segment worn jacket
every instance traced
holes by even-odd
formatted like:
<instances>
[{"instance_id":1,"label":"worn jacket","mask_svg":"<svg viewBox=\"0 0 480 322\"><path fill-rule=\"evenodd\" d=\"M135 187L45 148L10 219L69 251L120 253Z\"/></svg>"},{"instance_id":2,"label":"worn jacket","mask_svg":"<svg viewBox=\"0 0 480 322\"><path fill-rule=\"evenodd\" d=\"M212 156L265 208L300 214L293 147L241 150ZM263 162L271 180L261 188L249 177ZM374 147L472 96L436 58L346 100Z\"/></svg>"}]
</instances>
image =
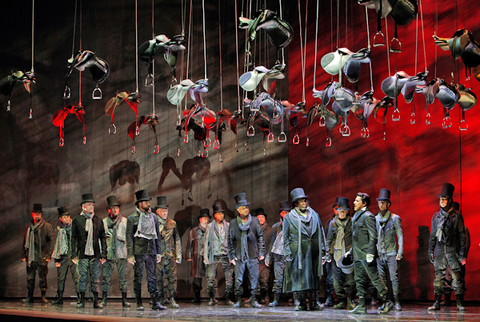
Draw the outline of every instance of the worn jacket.
<instances>
[{"instance_id":1,"label":"worn jacket","mask_svg":"<svg viewBox=\"0 0 480 322\"><path fill-rule=\"evenodd\" d=\"M273 250L274 251L275 251L277 255L281 255L277 253L277 252L281 252L282 254L281 254L283 257L283 226L282 226L281 222L276 222L272 227L272 235L269 246L267 244L267 249L265 261L266 263L270 263ZM281 236L282 240L277 243L279 249L273 249L273 247L275 243L281 232L282 232Z\"/></svg>"},{"instance_id":2,"label":"worn jacket","mask_svg":"<svg viewBox=\"0 0 480 322\"><path fill-rule=\"evenodd\" d=\"M175 258L176 262L180 263L182 259L182 246L180 236L177 229L176 222L168 217L165 225L160 225L160 216L157 215L157 219L159 222L159 228L161 239L161 254L162 258L164 257Z\"/></svg>"},{"instance_id":3,"label":"worn jacket","mask_svg":"<svg viewBox=\"0 0 480 322\"><path fill-rule=\"evenodd\" d=\"M376 250L377 238L376 221L374 215L366 208L355 213L352 219L353 252L353 257L355 261L366 260L366 255L369 254L376 255Z\"/></svg>"},{"instance_id":4,"label":"worn jacket","mask_svg":"<svg viewBox=\"0 0 480 322\"><path fill-rule=\"evenodd\" d=\"M59 242L59 239L61 234L61 230L63 230L64 231L66 235L67 243L68 250L66 254L60 254L57 259L55 256L55 253L52 254L55 260L55 262L61 262L63 258L71 258L71 247L70 249L71 231L72 226L70 223L68 226L62 227L64 226L60 223L57 227L56 229L56 233L55 242ZM55 246L54 248L54 253L55 251Z\"/></svg>"},{"instance_id":5,"label":"worn jacket","mask_svg":"<svg viewBox=\"0 0 480 322\"><path fill-rule=\"evenodd\" d=\"M448 234L448 242L444 243L437 238L437 231L439 228L440 223L443 216L440 211L435 213L432 218L428 253L432 255L432 252L435 256L443 254L457 254L460 261L466 258L466 238L464 221L461 213L457 211L453 210L450 215L451 221L449 228L444 230L444 234Z\"/></svg>"},{"instance_id":6,"label":"worn jacket","mask_svg":"<svg viewBox=\"0 0 480 322\"><path fill-rule=\"evenodd\" d=\"M86 223L86 219L84 215L79 215L74 218L72 222L71 241L70 240L71 246L71 254L72 258L76 258L81 259L88 258L85 254L85 250L87 238L88 233L85 230ZM98 259L106 259L107 255L107 250L104 227L102 221L95 214L92 219L93 227L93 241L94 257Z\"/></svg>"},{"instance_id":7,"label":"worn jacket","mask_svg":"<svg viewBox=\"0 0 480 322\"><path fill-rule=\"evenodd\" d=\"M247 233L247 242L248 246L247 253L247 259L253 259L257 258L261 256L265 256L265 244L264 240L263 231L259 222L256 217L252 216L252 221L250 225L250 228ZM229 258L241 260L242 259L242 255L241 238L242 232L238 226L237 220L235 217L230 223L229 227L228 238Z\"/></svg>"},{"instance_id":8,"label":"worn jacket","mask_svg":"<svg viewBox=\"0 0 480 322\"><path fill-rule=\"evenodd\" d=\"M270 251L271 242L273 233L273 229L265 222L266 223L262 226L261 226L262 228L266 250L266 254L268 254Z\"/></svg>"},{"instance_id":9,"label":"worn jacket","mask_svg":"<svg viewBox=\"0 0 480 322\"><path fill-rule=\"evenodd\" d=\"M204 251L204 259L208 260L209 263L213 263L214 259L214 256L219 254L215 254L216 249L221 253L225 246L226 252L227 257L228 255L228 243L229 223L223 219L222 225L224 231L225 245L221 245L220 242L219 230L216 229L214 225L215 221L213 221L207 225L205 240Z\"/></svg>"},{"instance_id":10,"label":"worn jacket","mask_svg":"<svg viewBox=\"0 0 480 322\"><path fill-rule=\"evenodd\" d=\"M34 239L35 243L35 257L41 259L37 262L46 266L48 263L46 260L51 258L54 247L54 242L53 229L50 223L45 221L42 227L36 230ZM27 234L29 228L33 223L33 219L32 222L26 226L22 247L22 259L25 258L27 263L31 263L28 257L28 251L25 247L26 240Z\"/></svg>"},{"instance_id":11,"label":"worn jacket","mask_svg":"<svg viewBox=\"0 0 480 322\"><path fill-rule=\"evenodd\" d=\"M382 217L380 212L375 216L376 222L376 226L378 237L377 248L379 256L381 257L385 255L388 256L398 256L399 258L403 258L404 246L403 230L402 227L401 219L398 215L391 213L390 217L383 227L381 224ZM397 239L398 241L398 250L397 247Z\"/></svg>"},{"instance_id":12,"label":"worn jacket","mask_svg":"<svg viewBox=\"0 0 480 322\"><path fill-rule=\"evenodd\" d=\"M187 245L186 255L185 256L187 260L191 260L191 276L197 278L206 277L205 265L203 261L204 252L205 236L206 229L199 225L191 229L189 235Z\"/></svg>"},{"instance_id":13,"label":"worn jacket","mask_svg":"<svg viewBox=\"0 0 480 322\"><path fill-rule=\"evenodd\" d=\"M106 233L107 253L107 260L123 259L127 259L127 246L126 237L127 225L128 219L122 216L121 221L116 224L116 229L109 228L108 225L108 216L103 219L104 229Z\"/></svg>"},{"instance_id":14,"label":"worn jacket","mask_svg":"<svg viewBox=\"0 0 480 322\"><path fill-rule=\"evenodd\" d=\"M161 241L160 237L156 239L149 240L144 238L138 237L134 237L138 227L140 215L137 210L134 214L130 215L127 219L127 231L126 235L127 243L127 254L129 258L135 255L140 255L149 254L154 255L161 254ZM159 229L158 221L156 215L154 215L155 227L158 236L160 236Z\"/></svg>"},{"instance_id":15,"label":"worn jacket","mask_svg":"<svg viewBox=\"0 0 480 322\"><path fill-rule=\"evenodd\" d=\"M327 235L326 240L326 253L329 254L333 255L333 252L334 248L337 238L337 226L334 218L333 220L329 220L329 226ZM347 252L351 249L352 245L352 225L350 220L350 223L346 226L344 238L345 242L345 252Z\"/></svg>"}]
</instances>

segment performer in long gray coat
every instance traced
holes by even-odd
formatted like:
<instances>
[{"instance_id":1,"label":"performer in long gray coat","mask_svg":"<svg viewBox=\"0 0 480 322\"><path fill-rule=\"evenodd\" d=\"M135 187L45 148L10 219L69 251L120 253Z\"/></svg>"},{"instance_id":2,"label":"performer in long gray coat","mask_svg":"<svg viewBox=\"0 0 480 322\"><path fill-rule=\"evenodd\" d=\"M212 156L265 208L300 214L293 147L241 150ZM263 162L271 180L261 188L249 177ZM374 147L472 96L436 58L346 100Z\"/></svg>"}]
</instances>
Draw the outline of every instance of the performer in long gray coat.
<instances>
[{"instance_id":1,"label":"performer in long gray coat","mask_svg":"<svg viewBox=\"0 0 480 322\"><path fill-rule=\"evenodd\" d=\"M302 188L295 188L291 193L293 208L285 218L283 226L284 252L286 263L284 278L284 292L293 292L295 303L295 310L307 310L306 301L306 293L310 290L310 310L323 310L323 305L317 302L317 297L319 286L319 280L323 275L322 262L323 253L325 242L324 231L318 215L307 203L307 197Z\"/></svg>"}]
</instances>

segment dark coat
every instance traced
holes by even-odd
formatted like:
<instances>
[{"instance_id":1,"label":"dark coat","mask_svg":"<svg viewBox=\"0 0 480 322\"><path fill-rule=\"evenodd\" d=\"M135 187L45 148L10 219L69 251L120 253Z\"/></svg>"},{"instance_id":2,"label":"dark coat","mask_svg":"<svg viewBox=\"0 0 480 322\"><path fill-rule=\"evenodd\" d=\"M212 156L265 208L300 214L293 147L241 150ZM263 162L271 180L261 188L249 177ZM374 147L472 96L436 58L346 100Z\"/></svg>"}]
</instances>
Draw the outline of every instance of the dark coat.
<instances>
[{"instance_id":1,"label":"dark coat","mask_svg":"<svg viewBox=\"0 0 480 322\"><path fill-rule=\"evenodd\" d=\"M467 254L466 245L466 238L464 220L462 215L460 212L453 210L450 216L451 220L451 224L448 229L444 233L449 235L448 242L444 244L436 238L436 234L439 227L441 217L443 217L440 211L435 213L432 218L428 253L432 255L432 252L435 256L443 254L458 254L459 260L461 261L466 258Z\"/></svg>"},{"instance_id":2,"label":"dark coat","mask_svg":"<svg viewBox=\"0 0 480 322\"><path fill-rule=\"evenodd\" d=\"M180 263L182 259L182 245L180 236L177 228L176 221L167 217L165 227L161 226L160 216L157 215L157 219L159 222L159 228L161 239L161 253L162 257L168 258L172 258L176 260L176 262Z\"/></svg>"},{"instance_id":3,"label":"dark coat","mask_svg":"<svg viewBox=\"0 0 480 322\"><path fill-rule=\"evenodd\" d=\"M206 272L205 265L203 261L204 252L205 236L205 230L199 225L191 229L189 235L187 245L186 256L185 254L186 260L191 260L191 276L195 278L200 278L206 276Z\"/></svg>"},{"instance_id":4,"label":"dark coat","mask_svg":"<svg viewBox=\"0 0 480 322\"><path fill-rule=\"evenodd\" d=\"M280 232L282 232L283 228L283 225L280 223L282 222L277 222L271 227L272 231L272 236L269 244L266 244L266 250L267 248L265 262L271 264L271 253L273 246L275 243L276 239Z\"/></svg>"},{"instance_id":5,"label":"dark coat","mask_svg":"<svg viewBox=\"0 0 480 322\"><path fill-rule=\"evenodd\" d=\"M38 262L41 264L46 265L49 263L46 260L51 258L54 247L53 229L50 223L44 221L43 227L39 228L35 233L35 257L42 259ZM26 226L22 247L22 259L25 258L28 264L30 262L28 256L28 252L25 247L26 238L28 229L33 224L33 220L32 222ZM41 250L39 249L39 245L41 245Z\"/></svg>"},{"instance_id":6,"label":"dark coat","mask_svg":"<svg viewBox=\"0 0 480 322\"><path fill-rule=\"evenodd\" d=\"M366 255L371 254L375 256L376 252L377 236L376 223L375 216L368 209L364 210L361 210L355 213L354 217L352 219L353 252L353 257L355 261L366 260Z\"/></svg>"},{"instance_id":7,"label":"dark coat","mask_svg":"<svg viewBox=\"0 0 480 322\"><path fill-rule=\"evenodd\" d=\"M261 256L265 256L265 244L264 240L263 231L260 224L258 219L252 216L252 221L249 229L247 235L248 251L247 249L248 259L253 259L257 258ZM233 259L242 260L241 235L242 231L238 228L237 217L230 222L229 229L228 238L229 258Z\"/></svg>"},{"instance_id":8,"label":"dark coat","mask_svg":"<svg viewBox=\"0 0 480 322\"><path fill-rule=\"evenodd\" d=\"M135 255L139 255L150 254L154 255L161 254L161 239L159 231L159 226L158 221L155 214L154 217L156 231L158 238L150 240L143 238L134 236L138 228L139 218L140 214L136 212L127 218L127 230L126 234L127 244L127 253L129 258Z\"/></svg>"},{"instance_id":9,"label":"dark coat","mask_svg":"<svg viewBox=\"0 0 480 322\"><path fill-rule=\"evenodd\" d=\"M318 215L310 206L308 209L310 220L306 223L299 224L299 216L294 208L290 213L285 216L283 226L284 252L284 256L291 257L291 261L286 260L283 288L284 292L292 292L310 290L318 290L319 286L319 279L323 275L322 263L323 251L325 243L324 232L321 222ZM304 227L308 226L310 233L306 233ZM299 232L301 232L301 243L299 240Z\"/></svg>"},{"instance_id":10,"label":"dark coat","mask_svg":"<svg viewBox=\"0 0 480 322\"><path fill-rule=\"evenodd\" d=\"M377 248L379 255L384 254L389 256L396 255L400 258L403 258L404 246L404 240L401 219L398 215L391 213L390 217L383 227L380 224L381 218L382 218L380 213L376 215L376 226L378 237L378 241ZM398 250L397 247L397 239L398 241ZM382 234L383 238L379 235ZM380 246L380 242L382 243Z\"/></svg>"},{"instance_id":11,"label":"dark coat","mask_svg":"<svg viewBox=\"0 0 480 322\"><path fill-rule=\"evenodd\" d=\"M269 247L274 244L271 244L271 243L273 231L272 227L270 227L266 222L262 227L264 237L264 241L266 249L266 254L269 253L271 248Z\"/></svg>"},{"instance_id":12,"label":"dark coat","mask_svg":"<svg viewBox=\"0 0 480 322\"><path fill-rule=\"evenodd\" d=\"M334 217L333 219L329 220L329 224L328 233L326 237L326 252L329 254L333 255L334 251L334 247L337 239L337 225ZM346 226L344 238L345 242L345 252L347 252L351 249L352 245L352 221L350 221L350 223Z\"/></svg>"},{"instance_id":13,"label":"dark coat","mask_svg":"<svg viewBox=\"0 0 480 322\"><path fill-rule=\"evenodd\" d=\"M85 254L85 250L87 238L87 232L85 231L86 219L84 215L79 215L74 218L72 222L71 239L70 241L71 245L71 254L73 260L75 258L82 259L88 258ZM93 227L93 241L94 257L98 259L107 259L107 248L105 236L104 226L102 220L95 214L92 219Z\"/></svg>"}]
</instances>

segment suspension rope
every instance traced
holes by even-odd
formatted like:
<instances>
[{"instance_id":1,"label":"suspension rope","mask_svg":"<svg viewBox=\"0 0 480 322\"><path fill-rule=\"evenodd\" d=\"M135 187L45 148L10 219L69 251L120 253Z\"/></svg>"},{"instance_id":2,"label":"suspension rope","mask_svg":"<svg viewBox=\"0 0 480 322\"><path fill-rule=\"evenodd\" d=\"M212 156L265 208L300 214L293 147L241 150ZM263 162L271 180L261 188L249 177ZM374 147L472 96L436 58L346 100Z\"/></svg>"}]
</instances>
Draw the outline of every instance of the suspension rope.
<instances>
[{"instance_id":1,"label":"suspension rope","mask_svg":"<svg viewBox=\"0 0 480 322\"><path fill-rule=\"evenodd\" d=\"M35 0L32 0L32 36L31 49L32 53L31 60L31 71L33 74L34 70L34 40L35 22Z\"/></svg>"},{"instance_id":2,"label":"suspension rope","mask_svg":"<svg viewBox=\"0 0 480 322\"><path fill-rule=\"evenodd\" d=\"M388 41L387 41L386 42L386 47L387 57L388 71L388 75L391 76L390 56L390 50ZM388 30L388 22L387 17L385 17L385 21L386 37L387 40L389 39Z\"/></svg>"},{"instance_id":3,"label":"suspension rope","mask_svg":"<svg viewBox=\"0 0 480 322\"><path fill-rule=\"evenodd\" d=\"M202 5L203 23L202 21L203 27L203 36L204 54L204 79L208 79L207 76L207 59L206 40L206 30L205 23L206 25L205 13L205 0L202 0Z\"/></svg>"},{"instance_id":4,"label":"suspension rope","mask_svg":"<svg viewBox=\"0 0 480 322\"><path fill-rule=\"evenodd\" d=\"M136 44L135 42L136 48L136 52L135 50L136 56L136 93L139 93L139 57L138 53L139 49L138 42L138 0L135 0L135 38Z\"/></svg>"},{"instance_id":5,"label":"suspension rope","mask_svg":"<svg viewBox=\"0 0 480 322\"><path fill-rule=\"evenodd\" d=\"M317 54L318 48L317 50L318 36L318 30L319 18L319 14L320 0L317 0L316 5L316 14L315 33L315 39L314 58L314 63L313 82L313 90L317 89L316 88L316 74L317 58Z\"/></svg>"},{"instance_id":6,"label":"suspension rope","mask_svg":"<svg viewBox=\"0 0 480 322\"><path fill-rule=\"evenodd\" d=\"M420 0L419 1L420 10L421 24L422 33L423 43L424 59L425 71L427 71L427 60L426 47L425 36L424 27L423 8L422 1ZM435 46L435 69L436 67L436 62L437 46ZM436 25L434 26L437 26L438 20L436 20ZM438 16L436 16L436 19L438 19ZM436 72L435 70L435 74L436 76Z\"/></svg>"},{"instance_id":7,"label":"suspension rope","mask_svg":"<svg viewBox=\"0 0 480 322\"><path fill-rule=\"evenodd\" d=\"M237 111L240 112L241 101L240 100L240 88L238 80L239 80L239 48L238 27L238 19L237 4L237 0L235 0L235 19L234 17L235 23L235 32L236 58L236 77L237 81L236 85L237 89L237 101L238 99L237 106ZM243 5L243 0L242 1L242 7ZM242 14L243 16L243 12L242 10Z\"/></svg>"}]
</instances>

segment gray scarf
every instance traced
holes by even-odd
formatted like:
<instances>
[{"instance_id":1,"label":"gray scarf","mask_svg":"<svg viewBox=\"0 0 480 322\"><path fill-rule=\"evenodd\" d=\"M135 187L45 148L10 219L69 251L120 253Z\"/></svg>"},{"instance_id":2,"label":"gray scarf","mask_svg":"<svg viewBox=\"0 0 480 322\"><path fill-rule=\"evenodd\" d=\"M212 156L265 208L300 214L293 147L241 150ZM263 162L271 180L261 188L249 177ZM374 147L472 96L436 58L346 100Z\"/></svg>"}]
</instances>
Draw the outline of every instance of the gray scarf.
<instances>
[{"instance_id":1,"label":"gray scarf","mask_svg":"<svg viewBox=\"0 0 480 322\"><path fill-rule=\"evenodd\" d=\"M247 221L244 225L240 216L237 217L237 222L238 226L241 231L241 241L242 261L246 260L248 257L248 244L247 233L250 228L250 225L252 221L251 215L249 213L247 220Z\"/></svg>"},{"instance_id":2,"label":"gray scarf","mask_svg":"<svg viewBox=\"0 0 480 322\"><path fill-rule=\"evenodd\" d=\"M28 262L29 266L32 262L40 260L35 258L35 232L40 229L44 226L45 221L42 218L42 220L35 224L33 221L31 225L30 225L27 231L27 235L25 241L25 249L28 249ZM41 238L38 238L38 242L40 253L42 248Z\"/></svg>"},{"instance_id":3,"label":"gray scarf","mask_svg":"<svg viewBox=\"0 0 480 322\"><path fill-rule=\"evenodd\" d=\"M293 217L297 217L298 231L298 244L299 244L297 257L298 255L298 267L299 269L303 269L302 260L303 255L302 252L301 242L302 238L301 237L302 233L306 234L308 236L312 236L315 232L316 231L311 229L315 227L307 226L301 223L307 223L311 221L312 217L308 207L307 210L306 216L303 216L303 213L298 208L295 208L295 212L291 212L297 216L293 216ZM291 223L294 223L293 219Z\"/></svg>"},{"instance_id":4,"label":"gray scarf","mask_svg":"<svg viewBox=\"0 0 480 322\"><path fill-rule=\"evenodd\" d=\"M134 237L138 237L143 238L150 240L158 238L155 226L154 214L150 212L144 212L140 211L137 207L137 213L136 213L139 217L139 221L137 230L134 236Z\"/></svg>"},{"instance_id":5,"label":"gray scarf","mask_svg":"<svg viewBox=\"0 0 480 322\"><path fill-rule=\"evenodd\" d=\"M89 214L83 211L81 215L83 215L86 219L85 230L87 233L87 239L84 254L88 256L93 256L94 254L93 241L93 234L94 236L93 227L93 218L94 214Z\"/></svg>"},{"instance_id":6,"label":"gray scarf","mask_svg":"<svg viewBox=\"0 0 480 322\"><path fill-rule=\"evenodd\" d=\"M350 223L351 219L347 214L347 217L343 220L338 217L340 216L335 216L335 224L337 228L337 232L336 237L335 244L333 248L334 259L337 263L340 258L344 256L346 252L345 238L345 230L347 226Z\"/></svg>"},{"instance_id":7,"label":"gray scarf","mask_svg":"<svg viewBox=\"0 0 480 322\"><path fill-rule=\"evenodd\" d=\"M381 227L379 232L378 233L378 244L380 248L383 244L384 237L385 233L386 224L390 218L391 217L391 213L388 209L384 216L382 213L379 213L380 217L381 217L379 221L380 227ZM383 260L385 260L385 255L387 254L381 253L380 255L380 259Z\"/></svg>"},{"instance_id":8,"label":"gray scarf","mask_svg":"<svg viewBox=\"0 0 480 322\"><path fill-rule=\"evenodd\" d=\"M69 247L69 243L67 229L71 227L71 225L66 226L62 224L60 224L57 228L58 232L53 253L53 258L56 259L60 259L62 255L67 255L68 253Z\"/></svg>"},{"instance_id":9,"label":"gray scarf","mask_svg":"<svg viewBox=\"0 0 480 322\"><path fill-rule=\"evenodd\" d=\"M452 206L447 213L442 207L439 212L443 215L439 217L439 225L437 229L436 236L436 237L438 241L446 244L448 242L448 238L449 238L448 234L445 234L445 231L449 229L451 224L451 214L453 210Z\"/></svg>"}]
</instances>

